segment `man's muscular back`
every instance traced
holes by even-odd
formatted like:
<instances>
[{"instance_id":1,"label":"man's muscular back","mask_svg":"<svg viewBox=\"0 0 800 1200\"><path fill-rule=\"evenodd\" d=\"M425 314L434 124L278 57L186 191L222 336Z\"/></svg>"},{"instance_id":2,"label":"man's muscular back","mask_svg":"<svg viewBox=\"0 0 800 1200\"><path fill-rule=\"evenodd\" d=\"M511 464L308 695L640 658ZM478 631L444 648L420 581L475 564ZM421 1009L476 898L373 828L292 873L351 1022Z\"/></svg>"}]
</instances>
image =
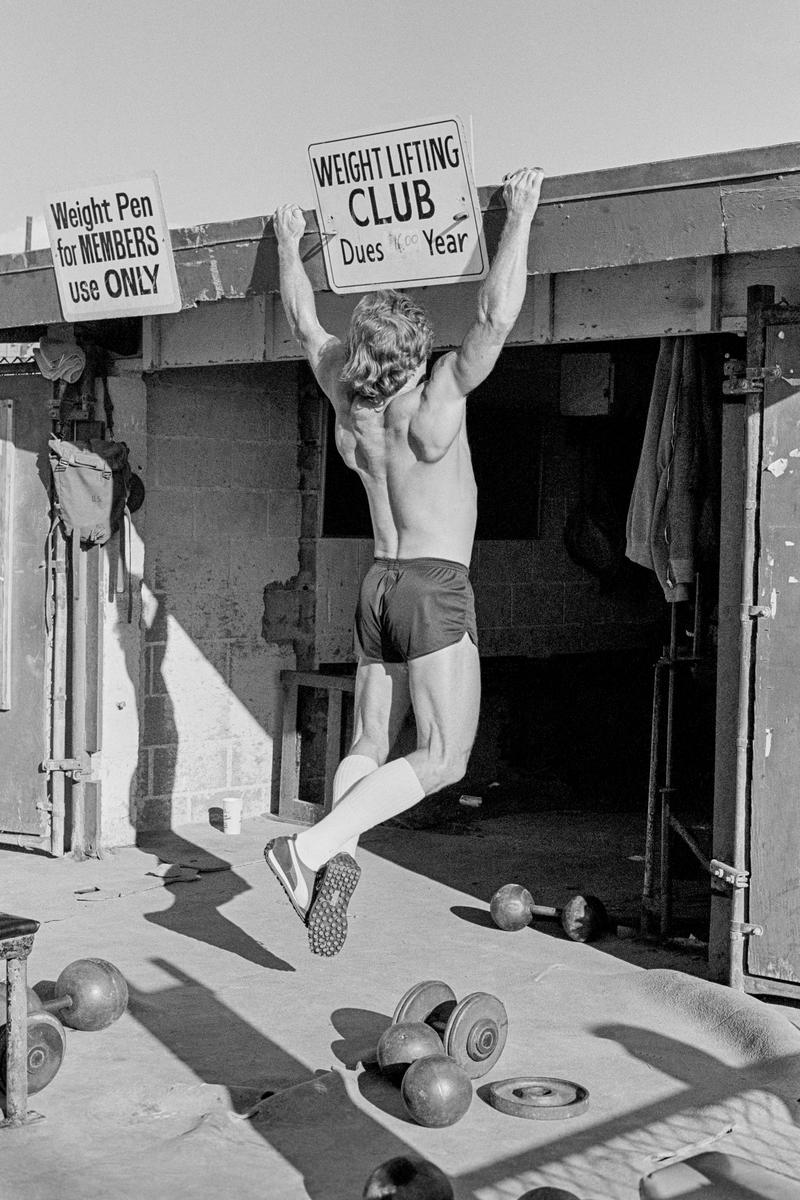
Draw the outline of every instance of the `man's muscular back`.
<instances>
[{"instance_id":1,"label":"man's muscular back","mask_svg":"<svg viewBox=\"0 0 800 1200\"><path fill-rule=\"evenodd\" d=\"M465 398L444 403L442 393L449 387L446 370L435 369L430 379L413 381L379 407L347 394L341 386L334 385L332 399L336 412L336 445L345 463L360 475L369 499L377 556L395 558L437 557L469 564L476 521L476 487L466 433Z\"/></svg>"}]
</instances>

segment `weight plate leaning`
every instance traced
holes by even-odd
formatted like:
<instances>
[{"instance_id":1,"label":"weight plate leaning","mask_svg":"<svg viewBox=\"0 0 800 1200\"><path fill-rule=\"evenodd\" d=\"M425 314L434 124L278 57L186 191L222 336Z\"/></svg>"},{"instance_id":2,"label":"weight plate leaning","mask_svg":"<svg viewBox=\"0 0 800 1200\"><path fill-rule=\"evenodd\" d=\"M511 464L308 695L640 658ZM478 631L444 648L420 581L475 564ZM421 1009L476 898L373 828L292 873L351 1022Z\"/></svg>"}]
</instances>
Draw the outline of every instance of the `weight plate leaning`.
<instances>
[{"instance_id":1,"label":"weight plate leaning","mask_svg":"<svg viewBox=\"0 0 800 1200\"><path fill-rule=\"evenodd\" d=\"M456 1000L455 992L445 982L437 980L420 982L409 989L398 1003L393 1016L393 1023L408 1022L428 1022L429 1017L435 1014L441 1005L454 1005Z\"/></svg>"}]
</instances>

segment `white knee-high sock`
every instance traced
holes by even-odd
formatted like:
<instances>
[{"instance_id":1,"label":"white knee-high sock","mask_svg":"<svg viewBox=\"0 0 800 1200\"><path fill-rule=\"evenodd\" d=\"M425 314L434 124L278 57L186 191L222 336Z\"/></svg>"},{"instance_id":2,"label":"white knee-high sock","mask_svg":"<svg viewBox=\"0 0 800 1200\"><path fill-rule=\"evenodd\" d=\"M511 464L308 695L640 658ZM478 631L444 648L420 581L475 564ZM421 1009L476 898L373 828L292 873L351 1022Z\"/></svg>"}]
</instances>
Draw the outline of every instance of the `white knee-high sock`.
<instances>
[{"instance_id":1,"label":"white knee-high sock","mask_svg":"<svg viewBox=\"0 0 800 1200\"><path fill-rule=\"evenodd\" d=\"M338 852L351 838L357 838L368 829L404 811L420 801L426 795L408 759L399 758L373 771L350 789L334 810L316 824L297 835L295 844L297 852L304 863L313 870L317 870Z\"/></svg>"},{"instance_id":2,"label":"white knee-high sock","mask_svg":"<svg viewBox=\"0 0 800 1200\"><path fill-rule=\"evenodd\" d=\"M332 792L332 807L336 808L345 795L364 777L378 769L378 763L373 759L367 756L358 754L349 754L342 759L334 776ZM358 838L354 837L340 848L355 857Z\"/></svg>"}]
</instances>

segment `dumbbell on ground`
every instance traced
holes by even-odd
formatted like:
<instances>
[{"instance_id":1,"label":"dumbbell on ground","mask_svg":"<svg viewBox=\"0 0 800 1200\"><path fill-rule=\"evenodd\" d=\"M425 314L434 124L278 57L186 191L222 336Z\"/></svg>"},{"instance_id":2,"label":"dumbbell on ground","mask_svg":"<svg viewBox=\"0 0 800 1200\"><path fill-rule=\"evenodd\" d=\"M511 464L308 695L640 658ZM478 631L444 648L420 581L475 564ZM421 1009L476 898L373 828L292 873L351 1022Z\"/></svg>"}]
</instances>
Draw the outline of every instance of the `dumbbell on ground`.
<instances>
[{"instance_id":1,"label":"dumbbell on ground","mask_svg":"<svg viewBox=\"0 0 800 1200\"><path fill-rule=\"evenodd\" d=\"M493 896L490 903L491 916L497 926L505 930L514 931L524 928L534 919L558 920L569 940L585 943L594 940L612 928L613 924L602 902L596 896L579 894L573 897L561 908L536 904L530 892L519 884L507 884L499 889Z\"/></svg>"},{"instance_id":2,"label":"dumbbell on ground","mask_svg":"<svg viewBox=\"0 0 800 1200\"><path fill-rule=\"evenodd\" d=\"M452 989L444 981L432 980L416 984L402 997L395 1010L392 1022L380 1037L377 1048L378 1065L385 1075L400 1085L403 1102L410 1116L425 1128L451 1126L465 1115L473 1099L472 1080L486 1074L500 1057L507 1036L507 1017L503 1004L489 993L475 992L458 1002Z\"/></svg>"},{"instance_id":3,"label":"dumbbell on ground","mask_svg":"<svg viewBox=\"0 0 800 1200\"><path fill-rule=\"evenodd\" d=\"M37 985L35 991L44 1011L57 1015L61 1023L77 1030L97 1031L107 1027L119 1018L126 1010L128 1001L128 987L123 975L111 962L95 958L74 960L62 972L53 984L45 982Z\"/></svg>"},{"instance_id":4,"label":"dumbbell on ground","mask_svg":"<svg viewBox=\"0 0 800 1200\"><path fill-rule=\"evenodd\" d=\"M54 983L48 982L27 988L27 1048L25 1054L28 1094L34 1094L44 1089L54 1078L61 1066L66 1049L66 1039L62 1025L86 1031L103 1029L120 1017L127 1007L128 991L125 979L114 965L102 959L79 959L69 964ZM4 1024L0 1029L0 1093L4 1090L7 1048L7 1033ZM0 1003L5 1012L5 985L0 985Z\"/></svg>"},{"instance_id":5,"label":"dumbbell on ground","mask_svg":"<svg viewBox=\"0 0 800 1200\"><path fill-rule=\"evenodd\" d=\"M502 1053L507 1038L508 1020L506 1011L499 998L484 992L472 993L459 1002L449 985L438 979L415 984L401 999L394 1012L392 1024L423 1023L439 1035L444 1053L455 1060L471 1078L479 1078L492 1069Z\"/></svg>"}]
</instances>

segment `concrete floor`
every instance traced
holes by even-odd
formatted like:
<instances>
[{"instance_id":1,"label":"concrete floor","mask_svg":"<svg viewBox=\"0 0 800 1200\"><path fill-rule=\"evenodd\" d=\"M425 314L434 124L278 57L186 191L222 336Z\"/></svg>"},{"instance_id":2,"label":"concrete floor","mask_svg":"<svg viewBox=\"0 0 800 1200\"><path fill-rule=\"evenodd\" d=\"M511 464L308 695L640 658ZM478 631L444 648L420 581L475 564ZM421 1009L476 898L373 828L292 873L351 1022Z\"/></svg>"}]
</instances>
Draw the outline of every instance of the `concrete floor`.
<instances>
[{"instance_id":1,"label":"concrete floor","mask_svg":"<svg viewBox=\"0 0 800 1200\"><path fill-rule=\"evenodd\" d=\"M634 914L641 872L639 831L629 814L516 813L485 819L460 817L449 830L382 826L365 839L347 946L338 957L324 961L308 954L304 930L262 862L263 843L287 827L267 818L246 822L242 836L228 837L210 826L193 826L95 861L53 860L13 851L0 851L4 909L42 921L29 964L29 982L55 978L64 964L81 955L109 958L130 982L130 1010L111 1028L95 1034L68 1031L66 1061L53 1083L30 1103L46 1119L2 1135L2 1196L8 1200L151 1200L210 1197L358 1200L369 1172L388 1157L415 1152L435 1161L452 1179L458 1200L515 1200L529 1188L546 1184L569 1189L584 1200L634 1200L640 1176L699 1147L726 1150L799 1178L800 1032L792 1021L799 1011L765 1004L705 981L702 954L610 938L588 947L570 943L555 925L503 934L488 920L488 898L501 882L522 881L543 901L560 902L579 887L588 887ZM459 997L480 989L500 995L509 1014L509 1035L503 1057L477 1085L471 1109L457 1125L439 1130L418 1127L405 1114L398 1093L370 1064L380 1033L407 987L426 978L446 979ZM579 1082L591 1092L588 1112L569 1121L528 1121L501 1115L482 1096L488 1081L523 1075L557 1076ZM201 867L198 881L170 884L151 872L164 862Z\"/></svg>"}]
</instances>

